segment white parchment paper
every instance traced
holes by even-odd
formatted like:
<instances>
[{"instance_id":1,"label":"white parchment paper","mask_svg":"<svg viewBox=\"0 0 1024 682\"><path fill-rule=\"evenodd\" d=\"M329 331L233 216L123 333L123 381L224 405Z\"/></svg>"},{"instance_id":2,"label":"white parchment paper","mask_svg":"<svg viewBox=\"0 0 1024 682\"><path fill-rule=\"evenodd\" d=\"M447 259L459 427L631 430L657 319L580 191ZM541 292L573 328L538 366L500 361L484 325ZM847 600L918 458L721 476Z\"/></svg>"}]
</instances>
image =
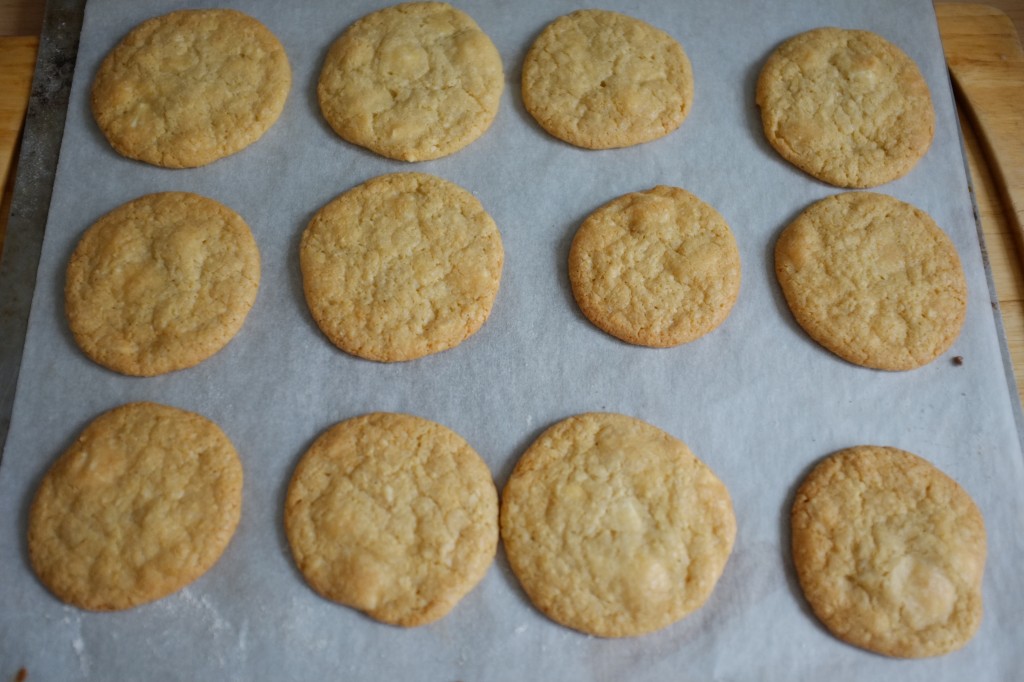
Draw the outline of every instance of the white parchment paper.
<instances>
[{"instance_id":1,"label":"white parchment paper","mask_svg":"<svg viewBox=\"0 0 1024 682\"><path fill-rule=\"evenodd\" d=\"M1024 477L1021 452L968 187L942 50L930 1L602 1L599 5L645 19L679 39L694 65L694 110L679 130L654 143L597 153L571 147L546 135L522 108L518 82L522 58L543 25L578 5L561 0L458 3L493 37L505 64L507 86L495 124L485 136L451 158L411 165L384 159L338 140L319 116L314 86L327 48L349 23L386 2L227 0L266 23L286 45L295 79L281 120L251 148L204 168L173 172L119 158L107 145L88 112L89 87L101 58L140 20L192 4L175 0L91 0L86 16L13 417L0 475L0 680L25 667L30 680L287 680L291 679L572 680L1009 680L1023 668ZM637 416L683 439L729 485L739 525L735 552L706 607L661 632L635 639L605 640L576 633L547 620L527 602L501 553L483 582L439 623L411 630L389 627L315 596L293 566L283 533L281 508L288 479L299 457L318 434L341 419L376 410L409 412L446 424L475 445L502 487L521 452L545 427L576 412L606 410ZM772 248L779 231L810 203L837 192L783 162L764 141L754 100L755 79L769 51L795 33L825 25L874 30L902 47L921 67L933 94L938 124L933 148L908 176L878 189L928 211L951 236L962 257L970 289L966 326L950 353L922 369L903 373L877 372L847 364L817 346L793 322L773 276ZM96 615L63 605L44 589L28 568L25 535L27 511L40 477L83 427L100 412L133 400L152 400L199 412L219 422L240 451L246 474L242 523L223 558L207 575L174 596L127 612ZM906 662L883 658L841 643L819 626L802 599L788 557L788 510L794 488L816 460L855 444L890 444L924 456L965 486L986 515L990 551L984 586L986 613L978 635L963 650L939 659ZM335 195L379 174L412 169L436 174L473 191L497 222L506 248L506 268L493 314L481 331L457 349L409 363L384 365L349 357L331 346L313 324L302 297L297 254L299 236L312 215ZM63 268L79 236L98 217L141 194L171 190L194 191L227 204L248 220L262 251L263 277L259 297L241 333L221 353L195 368L148 380L118 376L91 363L75 348L62 313ZM600 332L580 315L567 284L566 257L573 233L588 213L617 195L659 184L682 186L717 208L731 225L741 249L744 282L738 303L722 328L695 342L665 351L628 346Z\"/></svg>"}]
</instances>

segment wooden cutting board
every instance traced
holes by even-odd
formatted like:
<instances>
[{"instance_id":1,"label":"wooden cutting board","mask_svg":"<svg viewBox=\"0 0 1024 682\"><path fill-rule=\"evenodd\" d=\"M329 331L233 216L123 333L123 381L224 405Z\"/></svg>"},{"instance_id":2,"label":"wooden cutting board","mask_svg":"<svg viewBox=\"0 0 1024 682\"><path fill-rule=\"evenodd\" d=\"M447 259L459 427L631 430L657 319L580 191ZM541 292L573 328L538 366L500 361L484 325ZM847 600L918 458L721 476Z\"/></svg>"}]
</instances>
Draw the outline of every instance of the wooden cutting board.
<instances>
[{"instance_id":1,"label":"wooden cutting board","mask_svg":"<svg viewBox=\"0 0 1024 682\"><path fill-rule=\"evenodd\" d=\"M28 103L39 38L32 36L4 37L0 37L0 186L4 198L0 203L0 249L3 243L9 206L10 188L8 181L14 162L14 156Z\"/></svg>"},{"instance_id":2,"label":"wooden cutting board","mask_svg":"<svg viewBox=\"0 0 1024 682\"><path fill-rule=\"evenodd\" d=\"M961 107L969 116L1007 207L1011 226L1022 236L1024 225L1024 55L1013 23L1003 14L986 6L958 4L941 4L936 9L948 64L961 99ZM1024 255L1024 238L1017 244Z\"/></svg>"},{"instance_id":3,"label":"wooden cutting board","mask_svg":"<svg viewBox=\"0 0 1024 682\"><path fill-rule=\"evenodd\" d=\"M0 173L7 173L10 165L27 107L39 38L32 36L0 37ZM6 180L6 174L1 179ZM0 184L5 186L6 182Z\"/></svg>"},{"instance_id":4,"label":"wooden cutting board","mask_svg":"<svg viewBox=\"0 0 1024 682\"><path fill-rule=\"evenodd\" d=\"M1024 95L1024 56L1014 25L1002 12L984 5L939 3L935 5L947 59L956 86L964 138L991 268L1019 387L1024 387L1024 278L1020 264L1024 258ZM0 187L4 188L5 200L0 208L0 250L6 226L10 187L8 178L28 100L38 41L36 37L0 37Z\"/></svg>"},{"instance_id":5,"label":"wooden cutting board","mask_svg":"<svg viewBox=\"0 0 1024 682\"><path fill-rule=\"evenodd\" d=\"M1024 54L1014 25L1005 14L988 6L971 4L937 3L936 10L947 60L954 82L964 139L989 260L1020 396L1024 399L1024 310L1024 278L1021 265L1024 260L1024 66Z\"/></svg>"}]
</instances>

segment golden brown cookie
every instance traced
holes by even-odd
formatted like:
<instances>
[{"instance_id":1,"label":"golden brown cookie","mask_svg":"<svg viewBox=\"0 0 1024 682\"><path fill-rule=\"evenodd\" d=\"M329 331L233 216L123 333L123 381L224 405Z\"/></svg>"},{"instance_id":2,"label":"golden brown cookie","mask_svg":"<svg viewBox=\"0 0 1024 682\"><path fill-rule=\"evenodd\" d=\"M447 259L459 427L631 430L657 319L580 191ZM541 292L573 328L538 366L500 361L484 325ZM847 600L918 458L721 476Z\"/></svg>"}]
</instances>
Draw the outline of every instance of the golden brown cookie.
<instances>
[{"instance_id":1,"label":"golden brown cookie","mask_svg":"<svg viewBox=\"0 0 1024 682\"><path fill-rule=\"evenodd\" d=\"M982 616L982 580L986 555L986 535L982 516L968 494L955 482L921 457L892 447L858 446L834 454L817 465L802 483L795 497L791 515L793 559L802 589L815 614L835 636L851 644L896 658L937 656L960 648L974 636Z\"/></svg>"},{"instance_id":2,"label":"golden brown cookie","mask_svg":"<svg viewBox=\"0 0 1024 682\"><path fill-rule=\"evenodd\" d=\"M79 608L100 611L127 609L165 597L196 580L215 564L229 543L241 515L243 474L241 463L229 439L216 424L197 414L154 403L131 403L97 416L52 466L40 484L30 510L28 533L29 559L38 578L60 599Z\"/></svg>"},{"instance_id":3,"label":"golden brown cookie","mask_svg":"<svg viewBox=\"0 0 1024 682\"><path fill-rule=\"evenodd\" d=\"M260 277L259 250L248 227L240 216L216 201L190 193L170 192L147 195L125 204L100 219L84 233L72 255L66 273L65 306L70 328L79 347L94 361L117 372L137 376L152 376L196 365L223 348L240 329L257 296Z\"/></svg>"},{"instance_id":4,"label":"golden brown cookie","mask_svg":"<svg viewBox=\"0 0 1024 682\"><path fill-rule=\"evenodd\" d=\"M351 25L331 47L319 77L318 94L322 114L334 130L344 139L392 159L414 161L434 159L454 153L477 139L489 128L496 115L505 81L500 56L492 41L467 14L442 2L416 2L396 5L369 14Z\"/></svg>"},{"instance_id":5,"label":"golden brown cookie","mask_svg":"<svg viewBox=\"0 0 1024 682\"><path fill-rule=\"evenodd\" d=\"M691 341L712 331L726 319L738 296L741 278L740 257L734 237L723 217L713 208L685 190L673 187L659 186L647 191L627 194L606 204L588 217L575 234L569 257L569 276L574 296L584 314L599 328L628 343L656 347L668 347Z\"/></svg>"},{"instance_id":6,"label":"golden brown cookie","mask_svg":"<svg viewBox=\"0 0 1024 682\"><path fill-rule=\"evenodd\" d=\"M91 101L94 118L114 149L123 156L166 168L184 168L201 166L237 152L255 142L275 123L282 111L291 85L291 70L283 47L277 38L258 20L233 9L181 10L147 20L133 29L103 60L94 80Z\"/></svg>"},{"instance_id":7,"label":"golden brown cookie","mask_svg":"<svg viewBox=\"0 0 1024 682\"><path fill-rule=\"evenodd\" d=\"M775 270L785 298L797 322L818 343L848 361L863 366L887 370L910 370L927 364L947 350L957 338L965 318L967 293L965 278L956 249L947 236L924 211L885 195L863 192L850 192L829 197L809 207L783 231L775 247Z\"/></svg>"},{"instance_id":8,"label":"golden brown cookie","mask_svg":"<svg viewBox=\"0 0 1024 682\"><path fill-rule=\"evenodd\" d=\"M327 599L355 608L384 623L416 627L442 618L483 578L495 555L498 538L498 495L487 465L462 437L435 422L404 414L371 413L336 424L318 438L302 458L292 477L285 505L285 528L296 564L311 587Z\"/></svg>"},{"instance_id":9,"label":"golden brown cookie","mask_svg":"<svg viewBox=\"0 0 1024 682\"><path fill-rule=\"evenodd\" d=\"M704 605L722 573L733 546L737 526L726 486L679 440L639 419L609 413L588 413L571 417L548 428L527 450L515 467L502 495L501 532L509 563L532 602L551 619L579 631L605 637L638 636L667 626Z\"/></svg>"},{"instance_id":10,"label":"golden brown cookie","mask_svg":"<svg viewBox=\"0 0 1024 682\"><path fill-rule=\"evenodd\" d=\"M872 32L834 28L819 28L793 37L777 48L766 61L758 80L756 98L767 139L783 158L816 178L840 187L870 187L885 183L907 174L927 151L934 135L935 119L928 87L916 64L902 50Z\"/></svg>"},{"instance_id":11,"label":"golden brown cookie","mask_svg":"<svg viewBox=\"0 0 1024 682\"><path fill-rule=\"evenodd\" d=\"M377 177L337 197L316 214L302 236L300 258L306 300L314 319L327 337L343 351L368 359L386 362L409 360L452 348L476 332L487 319L499 287L504 255L498 228L477 199L461 187L431 175L419 173L401 173Z\"/></svg>"},{"instance_id":12,"label":"golden brown cookie","mask_svg":"<svg viewBox=\"0 0 1024 682\"><path fill-rule=\"evenodd\" d=\"M582 10L560 17L546 27L534 42L524 61L522 77L522 94L525 108L549 134L577 146L592 149L605 149L635 145L659 138L677 129L689 113L693 96L693 78L690 63L680 44L666 33L636 18L604 10Z\"/></svg>"}]
</instances>

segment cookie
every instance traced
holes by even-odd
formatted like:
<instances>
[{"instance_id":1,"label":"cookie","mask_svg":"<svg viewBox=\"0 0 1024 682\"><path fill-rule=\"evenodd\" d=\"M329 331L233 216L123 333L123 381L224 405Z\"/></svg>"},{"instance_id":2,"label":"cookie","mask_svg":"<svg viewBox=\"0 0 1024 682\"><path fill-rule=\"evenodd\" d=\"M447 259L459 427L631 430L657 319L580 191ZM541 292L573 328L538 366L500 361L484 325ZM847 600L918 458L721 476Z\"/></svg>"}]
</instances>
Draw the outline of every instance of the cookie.
<instances>
[{"instance_id":1,"label":"cookie","mask_svg":"<svg viewBox=\"0 0 1024 682\"><path fill-rule=\"evenodd\" d=\"M232 9L180 10L144 21L132 30L102 61L93 83L91 101L93 116L112 147L123 156L166 168L186 168L202 166L242 150L260 138L277 120L283 109L291 84L291 71L283 46L272 32L255 19Z\"/></svg>"},{"instance_id":2,"label":"cookie","mask_svg":"<svg viewBox=\"0 0 1024 682\"><path fill-rule=\"evenodd\" d=\"M716 210L690 193L675 187L659 186L647 191L631 193L613 200L590 215L577 230L569 255L569 276L575 298L583 313L599 328L620 339L635 344L654 347L673 346L697 339L719 326L726 319L738 296L741 278L739 251L729 226Z\"/></svg>"},{"instance_id":3,"label":"cookie","mask_svg":"<svg viewBox=\"0 0 1024 682\"><path fill-rule=\"evenodd\" d=\"M890 656L915 658L942 655L964 646L978 629L982 615L982 580L986 555L986 535L982 516L968 494L958 484L921 457L892 447L860 446L838 452L818 464L805 479L796 494L792 509L792 553L801 588L815 614L836 637L856 646Z\"/></svg>"},{"instance_id":4,"label":"cookie","mask_svg":"<svg viewBox=\"0 0 1024 682\"><path fill-rule=\"evenodd\" d=\"M322 114L340 138L394 160L415 161L434 159L457 152L481 136L493 124L505 83L500 55L491 40L467 14L443 2L417 2L396 5L371 13L352 24L331 46L319 76L318 97Z\"/></svg>"},{"instance_id":5,"label":"cookie","mask_svg":"<svg viewBox=\"0 0 1024 682\"><path fill-rule=\"evenodd\" d=\"M908 370L923 366L945 352L956 340L965 319L967 290L965 278L955 246L925 211L885 195L865 192L852 192L832 196L810 206L783 231L775 246L775 269L782 291L797 322L819 344L851 363L882 370Z\"/></svg>"},{"instance_id":6,"label":"cookie","mask_svg":"<svg viewBox=\"0 0 1024 682\"><path fill-rule=\"evenodd\" d=\"M316 214L301 237L300 260L305 296L314 320L331 342L346 352L367 359L385 362L410 360L455 347L478 330L489 315L499 287L504 255L500 233L480 202L462 188L434 176L420 173L401 173L377 177L337 197Z\"/></svg>"},{"instance_id":7,"label":"cookie","mask_svg":"<svg viewBox=\"0 0 1024 682\"><path fill-rule=\"evenodd\" d=\"M289 485L284 511L286 532L296 564L310 586L324 598L355 608L382 622L408 627L426 624L442 618L480 582L493 560L498 540L497 492L487 465L462 437L437 423L405 414L371 413L336 424L316 440L299 462Z\"/></svg>"},{"instance_id":8,"label":"cookie","mask_svg":"<svg viewBox=\"0 0 1024 682\"><path fill-rule=\"evenodd\" d=\"M663 628L703 606L721 575L734 543L736 524L728 491L719 479L679 440L649 424L627 416L605 413L588 413L571 417L548 428L523 454L504 489L501 510L501 533L510 565L533 604L556 622L583 632L604 637L637 636Z\"/></svg>"},{"instance_id":9,"label":"cookie","mask_svg":"<svg viewBox=\"0 0 1024 682\"><path fill-rule=\"evenodd\" d=\"M928 87L917 65L903 51L880 36L867 31L819 28L788 39L771 54L759 75L755 101L760 108L765 136L781 157L816 178L836 186L860 188L876 186L906 175L926 153L934 135L935 117Z\"/></svg>"},{"instance_id":10,"label":"cookie","mask_svg":"<svg viewBox=\"0 0 1024 682\"><path fill-rule=\"evenodd\" d=\"M29 514L28 545L30 564L41 581L57 598L80 608L98 611L122 610L148 603L176 592L206 573L220 558L235 531L241 514L243 475L241 463L229 439L215 423L197 414L154 403L132 403L113 409L92 421L46 473L35 495Z\"/></svg>"},{"instance_id":11,"label":"cookie","mask_svg":"<svg viewBox=\"0 0 1024 682\"><path fill-rule=\"evenodd\" d=\"M690 63L681 45L666 33L636 18L605 10L581 10L558 18L544 29L532 45L524 61L522 75L522 94L525 108L548 133L570 144L589 149L606 149L636 145L663 137L680 126L692 107L693 79Z\"/></svg>"},{"instance_id":12,"label":"cookie","mask_svg":"<svg viewBox=\"0 0 1024 682\"><path fill-rule=\"evenodd\" d=\"M240 216L216 201L190 193L170 192L147 195L125 204L100 219L84 233L72 255L66 271L65 310L74 339L86 355L99 364L120 373L137 376L151 376L194 366L222 349L240 329L257 296L260 277L259 251L251 231Z\"/></svg>"}]
</instances>

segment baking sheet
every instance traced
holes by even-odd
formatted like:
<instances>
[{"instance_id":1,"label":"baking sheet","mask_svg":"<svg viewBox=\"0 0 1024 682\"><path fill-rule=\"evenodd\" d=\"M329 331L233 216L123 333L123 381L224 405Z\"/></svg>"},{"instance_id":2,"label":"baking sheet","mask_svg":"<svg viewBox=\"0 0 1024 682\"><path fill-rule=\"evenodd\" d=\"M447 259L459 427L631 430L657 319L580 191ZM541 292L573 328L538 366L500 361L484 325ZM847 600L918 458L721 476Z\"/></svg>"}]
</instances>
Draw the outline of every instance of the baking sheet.
<instances>
[{"instance_id":1,"label":"baking sheet","mask_svg":"<svg viewBox=\"0 0 1024 682\"><path fill-rule=\"evenodd\" d=\"M689 679L1009 679L1021 668L1024 499L1024 464L975 222L941 46L930 2L605 2L600 5L644 19L676 36L692 60L696 84L693 111L680 129L660 141L621 150L585 152L548 137L523 110L517 84L522 56L544 24L578 6L568 2L460 3L493 38L505 63L507 86L496 122L486 135L453 157L412 165L383 159L338 140L319 116L314 87L324 53L345 26L384 2L224 2L258 17L282 39L293 67L293 87L282 119L250 149L201 169L170 171L127 161L111 151L90 117L87 91L100 60L126 32L144 19L193 2L92 0L88 3L11 426L0 473L0 679L26 668L30 679L378 679L395 677L444 680ZM640 638L608 641L576 633L547 620L529 604L500 554L483 582L440 622L410 631L386 626L317 597L303 582L290 559L280 516L285 487L298 458L321 431L339 420L372 410L404 411L441 422L464 436L487 461L501 487L524 448L549 424L579 411L606 410L638 416L686 441L730 487L739 526L736 547L719 586L703 609L663 631ZM752 92L761 63L774 46L796 33L825 24L873 30L903 47L921 67L932 91L938 125L933 148L909 176L877 189L929 211L961 251L970 289L965 331L947 355L921 369L905 373L880 373L846 364L814 344L792 321L773 276L771 251L779 231L808 204L839 191L790 168L764 142ZM35 580L27 564L24 531L30 499L43 472L97 413L132 400L153 400L206 414L222 426L240 451L246 474L242 522L224 557L204 578L169 598L125 613L93 614L62 605ZM873 655L835 640L816 622L801 598L787 554L789 497L810 466L829 452L860 443L888 444L921 454L960 482L974 496L986 518L990 548L984 588L986 612L980 631L965 649L938 659L904 662ZM302 296L297 257L298 239L311 216L335 195L379 174L405 170L430 172L465 187L479 198L501 229L507 256L502 286L490 321L457 349L409 363L385 366L347 356L330 345L311 321ZM172 190L194 191L224 202L248 220L262 251L263 277L259 297L241 333L224 351L196 368L148 380L118 376L85 360L71 338L62 314L63 269L79 236L96 218L140 194ZM733 227L744 264L740 301L722 327L696 342L664 351L627 346L597 330L577 312L564 265L573 232L584 217L612 197L660 184L680 185L716 207Z\"/></svg>"}]
</instances>

